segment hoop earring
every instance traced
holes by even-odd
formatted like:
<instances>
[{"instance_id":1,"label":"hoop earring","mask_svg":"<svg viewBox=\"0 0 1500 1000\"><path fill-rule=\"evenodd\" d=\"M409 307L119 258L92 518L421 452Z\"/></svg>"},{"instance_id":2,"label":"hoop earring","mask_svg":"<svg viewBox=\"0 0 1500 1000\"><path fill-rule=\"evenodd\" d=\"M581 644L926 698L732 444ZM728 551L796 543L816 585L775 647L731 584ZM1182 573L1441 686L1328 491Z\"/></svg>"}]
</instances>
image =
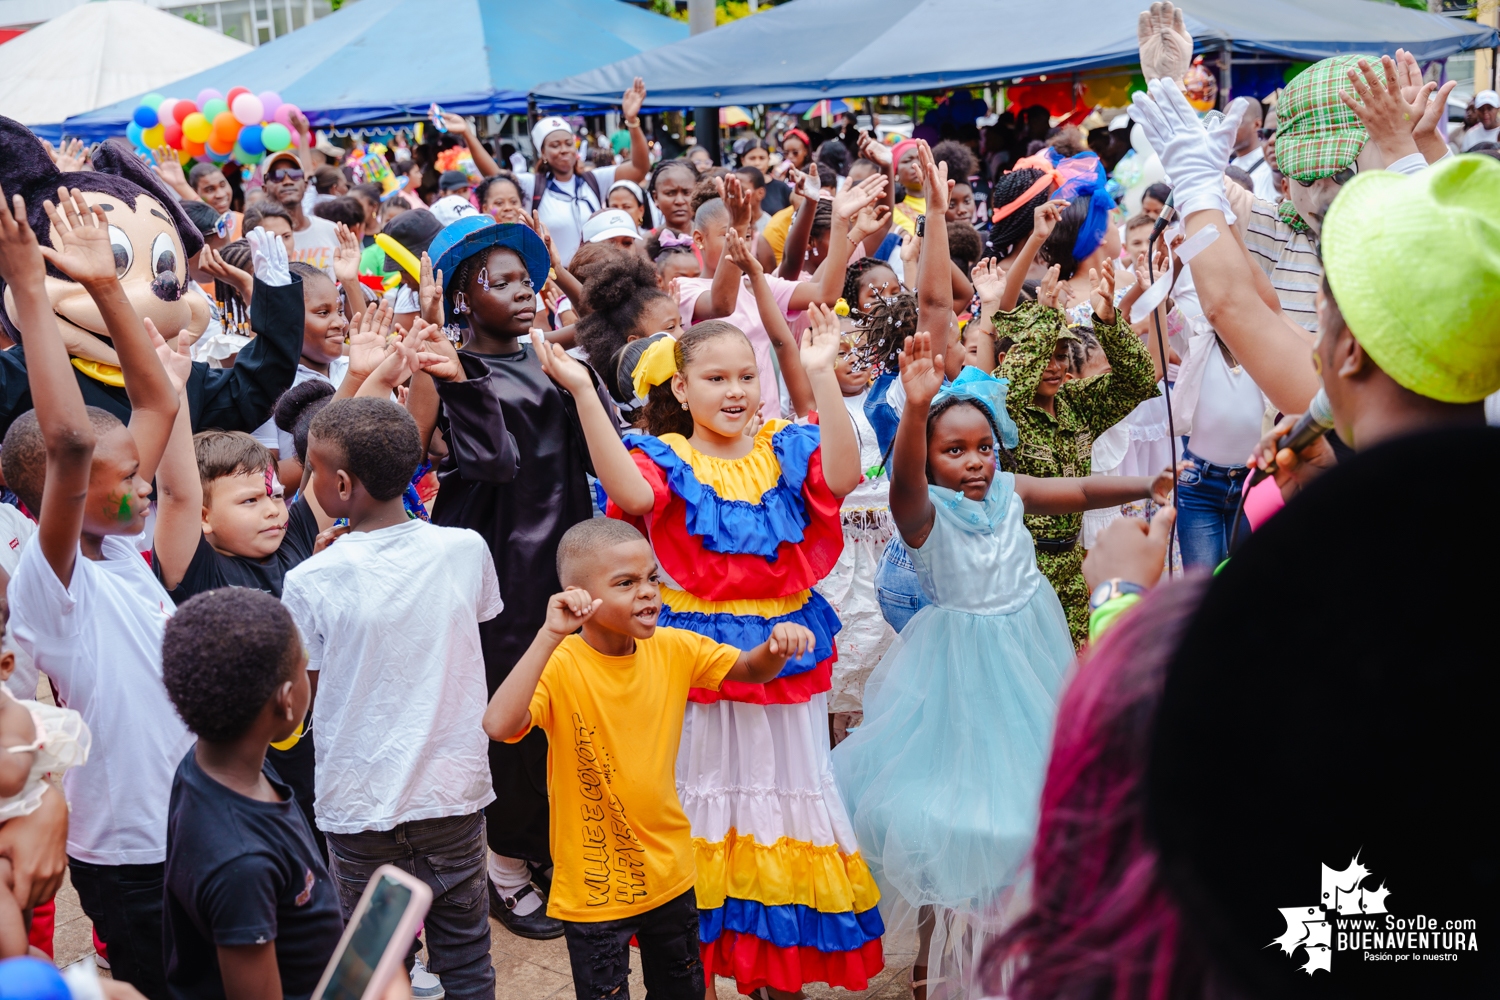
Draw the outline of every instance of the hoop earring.
<instances>
[{"instance_id":1,"label":"hoop earring","mask_svg":"<svg viewBox=\"0 0 1500 1000\"><path fill-rule=\"evenodd\" d=\"M463 292L459 292L455 297L453 311L459 314L468 314L470 311Z\"/></svg>"}]
</instances>

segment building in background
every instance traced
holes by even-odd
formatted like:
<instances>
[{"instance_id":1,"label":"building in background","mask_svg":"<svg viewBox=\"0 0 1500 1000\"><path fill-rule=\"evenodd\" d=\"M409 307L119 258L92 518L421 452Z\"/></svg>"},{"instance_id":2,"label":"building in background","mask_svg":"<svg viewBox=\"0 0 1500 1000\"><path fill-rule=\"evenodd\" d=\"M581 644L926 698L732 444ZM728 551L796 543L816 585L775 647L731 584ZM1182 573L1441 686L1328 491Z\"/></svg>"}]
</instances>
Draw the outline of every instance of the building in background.
<instances>
[{"instance_id":1,"label":"building in background","mask_svg":"<svg viewBox=\"0 0 1500 1000\"><path fill-rule=\"evenodd\" d=\"M354 0L213 0L201 3L184 3L179 0L140 0L149 5L192 21L250 45L257 46L290 33ZM0 44L24 31L74 8L87 0L0 0Z\"/></svg>"}]
</instances>

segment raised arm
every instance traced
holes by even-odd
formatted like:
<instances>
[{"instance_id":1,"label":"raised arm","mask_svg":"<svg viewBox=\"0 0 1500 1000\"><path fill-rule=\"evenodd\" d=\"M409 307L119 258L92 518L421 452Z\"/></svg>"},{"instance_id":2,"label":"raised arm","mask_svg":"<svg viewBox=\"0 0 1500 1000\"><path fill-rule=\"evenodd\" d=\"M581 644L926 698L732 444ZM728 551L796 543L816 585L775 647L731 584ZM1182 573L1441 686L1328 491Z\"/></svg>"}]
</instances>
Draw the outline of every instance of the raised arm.
<instances>
[{"instance_id":1,"label":"raised arm","mask_svg":"<svg viewBox=\"0 0 1500 1000\"><path fill-rule=\"evenodd\" d=\"M921 332L906 338L899 360L902 383L906 393L906 402L893 444L890 497L892 515L906 544L916 549L926 541L935 517L935 509L930 499L926 474L927 456L927 423L931 402L943 384L943 358L934 355L931 334Z\"/></svg>"},{"instance_id":2,"label":"raised arm","mask_svg":"<svg viewBox=\"0 0 1500 1000\"><path fill-rule=\"evenodd\" d=\"M451 112L443 112L441 117L450 134L458 135L462 138L474 161L475 166L483 177L492 177L501 173L501 168L479 138L472 123L464 116Z\"/></svg>"},{"instance_id":3,"label":"raised arm","mask_svg":"<svg viewBox=\"0 0 1500 1000\"><path fill-rule=\"evenodd\" d=\"M95 443L94 433L45 288L45 260L57 257L56 251L41 248L28 224L25 203L19 195L8 200L0 189L0 271L15 305L17 326L25 332L27 370L30 392L46 450L46 473L39 517L38 544L60 582L67 588L77 555Z\"/></svg>"},{"instance_id":4,"label":"raised arm","mask_svg":"<svg viewBox=\"0 0 1500 1000\"><path fill-rule=\"evenodd\" d=\"M552 379L574 396L594 471L609 498L626 513L637 516L649 513L655 505L655 494L616 432L614 423L597 394L588 369L557 345L543 343L539 331L533 331L533 340L544 370Z\"/></svg>"},{"instance_id":5,"label":"raised arm","mask_svg":"<svg viewBox=\"0 0 1500 1000\"><path fill-rule=\"evenodd\" d=\"M545 623L489 702L482 718L483 731L493 740L502 741L522 736L531 726L530 704L549 658L566 637L579 629L603 603L581 588L569 587L561 593L552 595L548 603Z\"/></svg>"},{"instance_id":6,"label":"raised arm","mask_svg":"<svg viewBox=\"0 0 1500 1000\"><path fill-rule=\"evenodd\" d=\"M947 164L933 161L930 147L923 141L918 146L918 155L924 174L924 194L926 201L926 222L918 262L917 296L918 302L918 329L928 331L939 338L948 378L956 377L962 367L964 352L957 345L957 325L955 321L952 270L945 217L952 182L947 179Z\"/></svg>"},{"instance_id":7,"label":"raised arm","mask_svg":"<svg viewBox=\"0 0 1500 1000\"><path fill-rule=\"evenodd\" d=\"M819 176L816 170L804 174L792 167L788 172L788 180L797 185L796 189L802 196L785 239L780 267L777 271L779 277L793 281L800 280L807 247L821 192Z\"/></svg>"},{"instance_id":8,"label":"raised arm","mask_svg":"<svg viewBox=\"0 0 1500 1000\"><path fill-rule=\"evenodd\" d=\"M814 392L790 329L759 262L750 251L748 243L732 231L725 239L725 253L733 259L738 267L749 275L760 317L770 339L795 410L799 417L805 417L814 407Z\"/></svg>"},{"instance_id":9,"label":"raised arm","mask_svg":"<svg viewBox=\"0 0 1500 1000\"><path fill-rule=\"evenodd\" d=\"M1160 394L1152 358L1123 315L1113 305L1115 268L1111 262L1105 264L1103 277L1091 268L1090 278L1094 288L1091 300L1094 311L1094 332L1110 365L1110 370L1090 378L1066 382L1060 391L1086 422L1095 435L1102 433L1129 414L1139 403Z\"/></svg>"},{"instance_id":10,"label":"raised arm","mask_svg":"<svg viewBox=\"0 0 1500 1000\"><path fill-rule=\"evenodd\" d=\"M549 230L541 220L538 210L531 213L532 228L541 236L548 251L552 269L556 276L557 284L575 307L581 305L583 297L582 283L563 264Z\"/></svg>"},{"instance_id":11,"label":"raised arm","mask_svg":"<svg viewBox=\"0 0 1500 1000\"><path fill-rule=\"evenodd\" d=\"M629 163L617 166L614 175L616 180L640 181L648 175L651 168L649 143L642 129L639 116L647 93L643 80L637 76L631 86L622 96L622 115L631 139L631 159Z\"/></svg>"},{"instance_id":12,"label":"raised arm","mask_svg":"<svg viewBox=\"0 0 1500 1000\"><path fill-rule=\"evenodd\" d=\"M805 376L810 382L819 418L824 478L831 492L841 498L853 491L862 479L858 438L835 375L841 332L839 318L828 305L814 304L810 311L811 324L803 335L798 367L805 370Z\"/></svg>"},{"instance_id":13,"label":"raised arm","mask_svg":"<svg viewBox=\"0 0 1500 1000\"><path fill-rule=\"evenodd\" d=\"M1061 218L1062 211L1069 203L1063 199L1053 199L1039 206L1034 211L1034 223L1032 232L1011 264L998 305L999 311L1009 311L1015 308L1030 268L1037 254Z\"/></svg>"},{"instance_id":14,"label":"raised arm","mask_svg":"<svg viewBox=\"0 0 1500 1000\"><path fill-rule=\"evenodd\" d=\"M179 407L168 443L157 468L156 483L158 494L157 517L153 538L154 559L163 587L170 592L180 584L202 540L203 493L194 447L190 413L186 405ZM185 351L173 351L151 324L149 328L156 349L175 388L181 392L191 374L192 361Z\"/></svg>"},{"instance_id":15,"label":"raised arm","mask_svg":"<svg viewBox=\"0 0 1500 1000\"><path fill-rule=\"evenodd\" d=\"M815 302L828 306L834 305L842 293L851 247L848 237L851 221L856 214L879 198L885 183L884 177L875 175L835 195L832 205L832 218L828 256L814 281L799 283L790 298L788 308L792 310L805 310Z\"/></svg>"}]
</instances>

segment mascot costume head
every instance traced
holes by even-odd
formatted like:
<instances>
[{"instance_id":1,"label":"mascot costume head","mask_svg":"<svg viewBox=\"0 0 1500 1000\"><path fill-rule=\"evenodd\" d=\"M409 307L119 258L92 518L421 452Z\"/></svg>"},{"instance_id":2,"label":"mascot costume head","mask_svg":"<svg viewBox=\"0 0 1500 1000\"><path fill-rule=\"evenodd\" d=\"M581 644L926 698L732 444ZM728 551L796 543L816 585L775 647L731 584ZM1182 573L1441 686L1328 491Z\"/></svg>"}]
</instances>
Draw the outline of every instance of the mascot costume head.
<instances>
[{"instance_id":1,"label":"mascot costume head","mask_svg":"<svg viewBox=\"0 0 1500 1000\"><path fill-rule=\"evenodd\" d=\"M60 172L42 144L24 125L0 116L0 184L8 198L19 193L25 200L28 220L40 243L57 248L43 202L58 202L58 187L77 188L89 205L105 209L118 277L136 314L152 320L162 335L170 340L182 332L202 333L210 317L206 298L188 292L187 262L202 249L202 238L170 190L123 139L111 139L98 146L92 156L93 171ZM75 357L85 333L109 343L109 335L96 305L83 287L49 264L45 286L64 338ZM18 344L24 340L16 326L13 297L0 280L4 308L0 310L0 329ZM74 361L83 373L110 384L123 384L114 366Z\"/></svg>"}]
</instances>

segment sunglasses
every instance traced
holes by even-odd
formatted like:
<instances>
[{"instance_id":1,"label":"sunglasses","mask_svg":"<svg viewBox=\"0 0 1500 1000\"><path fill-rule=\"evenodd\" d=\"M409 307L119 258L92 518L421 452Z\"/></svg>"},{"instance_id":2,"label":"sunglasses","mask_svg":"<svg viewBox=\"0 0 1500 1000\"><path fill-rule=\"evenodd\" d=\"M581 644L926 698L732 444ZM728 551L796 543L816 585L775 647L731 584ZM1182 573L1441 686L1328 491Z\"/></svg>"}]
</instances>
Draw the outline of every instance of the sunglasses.
<instances>
[{"instance_id":1,"label":"sunglasses","mask_svg":"<svg viewBox=\"0 0 1500 1000\"><path fill-rule=\"evenodd\" d=\"M275 182L294 181L303 179L304 175L302 170L294 168L278 168L271 171L267 174L267 179Z\"/></svg>"},{"instance_id":2,"label":"sunglasses","mask_svg":"<svg viewBox=\"0 0 1500 1000\"><path fill-rule=\"evenodd\" d=\"M1263 141L1269 140L1275 136L1277 130L1273 127L1269 128L1265 127L1261 127L1256 130L1257 136Z\"/></svg>"},{"instance_id":3,"label":"sunglasses","mask_svg":"<svg viewBox=\"0 0 1500 1000\"><path fill-rule=\"evenodd\" d=\"M1357 165L1351 165L1330 176L1334 183L1341 186L1353 179L1357 172ZM1300 187L1309 188L1318 181L1315 180L1311 182L1306 182L1293 178Z\"/></svg>"},{"instance_id":4,"label":"sunglasses","mask_svg":"<svg viewBox=\"0 0 1500 1000\"><path fill-rule=\"evenodd\" d=\"M234 217L232 211L223 213L217 220L215 226L215 232L218 237L222 239L227 239L232 232L234 227Z\"/></svg>"}]
</instances>

